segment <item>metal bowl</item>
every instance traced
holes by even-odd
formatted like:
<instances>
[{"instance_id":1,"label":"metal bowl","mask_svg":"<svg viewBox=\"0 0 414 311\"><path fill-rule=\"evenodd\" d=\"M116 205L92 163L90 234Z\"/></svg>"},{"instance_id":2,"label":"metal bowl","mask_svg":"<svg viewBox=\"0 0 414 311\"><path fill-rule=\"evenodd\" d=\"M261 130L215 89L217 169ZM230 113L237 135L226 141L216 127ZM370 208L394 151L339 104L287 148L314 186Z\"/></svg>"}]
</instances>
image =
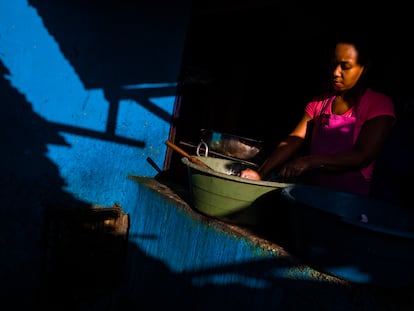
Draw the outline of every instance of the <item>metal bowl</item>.
<instances>
[{"instance_id":1,"label":"metal bowl","mask_svg":"<svg viewBox=\"0 0 414 311\"><path fill-rule=\"evenodd\" d=\"M210 150L234 158L244 160L253 161L259 157L263 151L264 145L263 141L260 141L244 137L226 133L222 133L210 130L201 130L202 136L202 140L206 143Z\"/></svg>"}]
</instances>

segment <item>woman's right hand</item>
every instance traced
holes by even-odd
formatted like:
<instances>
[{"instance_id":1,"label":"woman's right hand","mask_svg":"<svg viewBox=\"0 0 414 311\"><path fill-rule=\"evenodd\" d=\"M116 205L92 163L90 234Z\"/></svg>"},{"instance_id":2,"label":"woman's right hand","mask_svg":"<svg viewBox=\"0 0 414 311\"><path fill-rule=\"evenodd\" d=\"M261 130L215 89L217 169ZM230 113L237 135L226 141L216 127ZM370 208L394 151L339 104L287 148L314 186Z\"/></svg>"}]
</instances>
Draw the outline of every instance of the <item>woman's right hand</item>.
<instances>
[{"instance_id":1,"label":"woman's right hand","mask_svg":"<svg viewBox=\"0 0 414 311\"><path fill-rule=\"evenodd\" d=\"M260 174L256 171L252 169L248 168L241 171L240 176L240 177L255 180L261 180L261 178Z\"/></svg>"}]
</instances>

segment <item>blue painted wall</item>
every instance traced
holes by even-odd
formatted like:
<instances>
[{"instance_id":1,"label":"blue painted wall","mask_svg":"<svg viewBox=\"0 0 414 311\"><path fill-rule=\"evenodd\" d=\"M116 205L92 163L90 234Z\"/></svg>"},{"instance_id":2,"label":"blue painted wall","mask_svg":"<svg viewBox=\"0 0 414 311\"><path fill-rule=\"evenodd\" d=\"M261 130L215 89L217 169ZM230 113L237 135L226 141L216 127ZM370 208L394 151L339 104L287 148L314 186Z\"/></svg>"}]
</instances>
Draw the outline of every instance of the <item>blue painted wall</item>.
<instances>
[{"instance_id":1,"label":"blue painted wall","mask_svg":"<svg viewBox=\"0 0 414 311\"><path fill-rule=\"evenodd\" d=\"M2 93L14 91L19 94L22 102L31 108L31 115L20 115L21 119L29 119L34 116L42 118L45 124L54 129L59 142L45 141L46 148L44 156L56 165L61 177L66 181L65 190L88 202L104 204L112 204L115 198L122 201L122 189L126 174L153 176L158 172L146 159L151 158L159 168L163 167L166 148L164 141L168 138L178 76L182 58L189 10L185 7L162 7L160 1L142 1L136 4L120 1L93 2L73 1L29 1L20 0L11 2L0 1L0 58L3 68L3 79L10 83L8 91L3 89ZM19 105L12 98L7 107Z\"/></svg>"},{"instance_id":2,"label":"blue painted wall","mask_svg":"<svg viewBox=\"0 0 414 311\"><path fill-rule=\"evenodd\" d=\"M45 206L110 206L117 203L128 210L136 197L130 194L136 189L126 177L130 174L140 176L154 176L163 168L166 152L165 140L169 137L171 118L176 98L176 86L182 60L190 9L190 1L120 1L0 0L0 27L1 183L2 206L0 211L1 249L0 288L36 288L41 277L39 267L42 263L42 247L44 212Z\"/></svg>"}]
</instances>

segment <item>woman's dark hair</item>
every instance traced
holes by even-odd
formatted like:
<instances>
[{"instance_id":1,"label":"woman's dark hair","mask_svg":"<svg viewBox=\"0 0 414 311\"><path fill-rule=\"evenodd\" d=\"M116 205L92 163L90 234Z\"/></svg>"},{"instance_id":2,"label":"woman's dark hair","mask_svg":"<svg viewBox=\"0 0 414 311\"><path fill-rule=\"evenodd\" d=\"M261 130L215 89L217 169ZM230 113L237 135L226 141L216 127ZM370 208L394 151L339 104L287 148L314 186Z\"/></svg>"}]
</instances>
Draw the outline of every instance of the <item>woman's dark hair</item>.
<instances>
[{"instance_id":1,"label":"woman's dark hair","mask_svg":"<svg viewBox=\"0 0 414 311\"><path fill-rule=\"evenodd\" d=\"M338 43L343 43L352 44L358 52L358 63L362 66L368 68L372 65L371 52L371 44L372 46L371 40L372 38L366 33L362 31L351 31L338 33L335 37L335 45Z\"/></svg>"}]
</instances>

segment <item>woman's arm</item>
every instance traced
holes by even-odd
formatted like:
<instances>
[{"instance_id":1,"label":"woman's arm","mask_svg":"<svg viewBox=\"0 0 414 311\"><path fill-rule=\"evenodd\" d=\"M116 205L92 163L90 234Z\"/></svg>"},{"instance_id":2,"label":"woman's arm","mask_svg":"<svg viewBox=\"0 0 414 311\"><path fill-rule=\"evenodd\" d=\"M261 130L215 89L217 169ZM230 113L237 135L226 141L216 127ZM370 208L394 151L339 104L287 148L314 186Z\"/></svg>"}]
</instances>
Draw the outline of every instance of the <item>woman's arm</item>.
<instances>
[{"instance_id":1,"label":"woman's arm","mask_svg":"<svg viewBox=\"0 0 414 311\"><path fill-rule=\"evenodd\" d=\"M307 128L308 123L311 119L306 112L293 131L282 141L280 142L270 156L268 157L257 171L250 169L243 170L240 175L241 177L258 180L265 178L269 172L275 169L284 163L292 157L302 146L304 142L306 134Z\"/></svg>"},{"instance_id":2,"label":"woman's arm","mask_svg":"<svg viewBox=\"0 0 414 311\"><path fill-rule=\"evenodd\" d=\"M388 137L394 121L393 117L383 115L385 116L379 116L366 121L361 130L354 146L350 151L329 155L311 155L297 158L286 164L280 171L280 175L286 177L292 177L297 176L308 170L318 168L331 171L337 171L357 168L361 168L365 166L376 158L383 147Z\"/></svg>"}]
</instances>

